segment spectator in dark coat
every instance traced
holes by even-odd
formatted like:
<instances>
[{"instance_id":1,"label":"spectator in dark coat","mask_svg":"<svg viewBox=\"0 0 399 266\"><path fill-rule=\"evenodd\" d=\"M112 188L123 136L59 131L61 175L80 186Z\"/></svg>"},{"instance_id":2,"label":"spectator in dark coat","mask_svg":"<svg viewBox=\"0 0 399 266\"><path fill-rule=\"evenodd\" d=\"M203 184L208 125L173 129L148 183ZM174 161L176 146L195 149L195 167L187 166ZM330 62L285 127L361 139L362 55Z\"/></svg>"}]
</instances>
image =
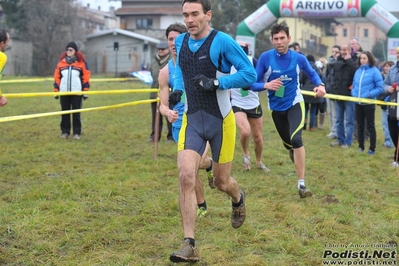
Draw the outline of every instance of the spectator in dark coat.
<instances>
[{"instance_id":1,"label":"spectator in dark coat","mask_svg":"<svg viewBox=\"0 0 399 266\"><path fill-rule=\"evenodd\" d=\"M331 92L333 94L341 95L351 97L351 91L353 79L357 67L351 56L349 45L341 45L340 55L337 58L336 62L333 64L332 75L330 80ZM343 148L347 148L351 146L353 141L354 123L354 117L355 103L350 101L336 100L337 124L337 129L338 141L332 142L330 146L340 146Z\"/></svg>"},{"instance_id":2,"label":"spectator in dark coat","mask_svg":"<svg viewBox=\"0 0 399 266\"><path fill-rule=\"evenodd\" d=\"M305 109L305 121L304 128L302 129L306 130L307 125L308 121L308 112L310 117L309 124L309 131L313 131L314 129L316 113L317 113L318 104L321 103L322 99L317 97L304 95ZM302 70L300 73L299 80L301 87L302 90L311 91L313 92L314 87L316 87L316 86L308 77ZM311 66L319 75L321 78L321 73L319 67L318 69L315 63L315 59L313 55L310 54L306 56Z\"/></svg>"}]
</instances>

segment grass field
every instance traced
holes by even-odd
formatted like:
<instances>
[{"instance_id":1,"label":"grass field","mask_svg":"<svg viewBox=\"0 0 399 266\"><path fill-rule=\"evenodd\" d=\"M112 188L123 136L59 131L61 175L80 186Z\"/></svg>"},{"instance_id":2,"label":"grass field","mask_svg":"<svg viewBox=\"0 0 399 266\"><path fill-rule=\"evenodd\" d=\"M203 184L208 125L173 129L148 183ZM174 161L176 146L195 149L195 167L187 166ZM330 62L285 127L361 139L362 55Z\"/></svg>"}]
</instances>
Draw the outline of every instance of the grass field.
<instances>
[{"instance_id":1,"label":"grass field","mask_svg":"<svg viewBox=\"0 0 399 266\"><path fill-rule=\"evenodd\" d=\"M178 249L183 237L178 202L178 182L176 164L176 144L167 142L164 129L157 160L153 162L153 145L146 142L151 130L151 113L148 104L129 107L83 113L83 135L80 141L59 139L60 116L55 116L0 123L0 156L0 265L170 265L169 254ZM261 94L264 111L264 149L263 162L272 170L268 174L255 169L244 173L241 163L242 158L238 138L232 173L247 194L247 219L243 226L235 231L230 225L231 203L226 195L208 187L205 181L206 173L202 173L209 213L197 221L196 240L201 259L197 265L272 265L280 266L327 265L323 258L324 251L343 252L350 250L354 252L381 250L390 254L396 252L399 235L399 171L389 166L392 160L393 150L382 147L383 139L381 127L378 121L376 155L372 156L357 152L357 143L348 149L330 147L327 128L303 133L307 156L306 184L314 193L313 198L299 199L294 167L281 143L267 112L266 96ZM50 97L10 98L8 105L0 110L2 117L59 111L59 102ZM148 99L149 93L127 94L93 95L84 103L84 108ZM3 93L52 92L52 82L2 84ZM93 83L91 90L102 90L144 88L142 84L131 82ZM379 260L396 265L397 254L393 257ZM361 265L376 265L370 260ZM380 121L380 107L375 117ZM343 260L347 263L357 261Z\"/></svg>"}]
</instances>

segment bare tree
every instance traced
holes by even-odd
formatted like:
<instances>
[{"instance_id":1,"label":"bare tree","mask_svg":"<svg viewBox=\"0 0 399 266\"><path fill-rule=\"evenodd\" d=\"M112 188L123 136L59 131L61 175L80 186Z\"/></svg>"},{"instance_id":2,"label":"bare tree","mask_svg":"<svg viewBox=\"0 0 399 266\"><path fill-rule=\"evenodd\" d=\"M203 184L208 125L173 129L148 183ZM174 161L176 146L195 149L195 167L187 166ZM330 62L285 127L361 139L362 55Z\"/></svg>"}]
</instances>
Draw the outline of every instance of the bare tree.
<instances>
[{"instance_id":1,"label":"bare tree","mask_svg":"<svg viewBox=\"0 0 399 266\"><path fill-rule=\"evenodd\" d=\"M19 11L9 16L13 19L9 25L17 35L17 38L23 40L32 42L33 48L33 65L34 75L44 76L52 74L61 54L65 49L65 45L69 42L83 40L84 34L84 30L79 25L79 20L77 14L77 9L74 5L74 0L16 0L12 1L5 1L14 3L13 9Z\"/></svg>"}]
</instances>

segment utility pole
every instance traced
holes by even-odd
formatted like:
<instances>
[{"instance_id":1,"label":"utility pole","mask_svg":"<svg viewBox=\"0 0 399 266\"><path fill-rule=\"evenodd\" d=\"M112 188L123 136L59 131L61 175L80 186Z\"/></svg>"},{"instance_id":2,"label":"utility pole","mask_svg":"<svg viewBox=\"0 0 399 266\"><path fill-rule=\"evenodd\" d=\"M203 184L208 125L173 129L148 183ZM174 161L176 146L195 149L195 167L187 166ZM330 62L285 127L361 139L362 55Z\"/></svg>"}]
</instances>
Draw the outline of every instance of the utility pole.
<instances>
[{"instance_id":1,"label":"utility pole","mask_svg":"<svg viewBox=\"0 0 399 266\"><path fill-rule=\"evenodd\" d=\"M118 66L117 68L118 62L118 53L117 53L119 49L119 44L118 42L114 42L114 51L116 52L115 57L115 77L118 77Z\"/></svg>"}]
</instances>

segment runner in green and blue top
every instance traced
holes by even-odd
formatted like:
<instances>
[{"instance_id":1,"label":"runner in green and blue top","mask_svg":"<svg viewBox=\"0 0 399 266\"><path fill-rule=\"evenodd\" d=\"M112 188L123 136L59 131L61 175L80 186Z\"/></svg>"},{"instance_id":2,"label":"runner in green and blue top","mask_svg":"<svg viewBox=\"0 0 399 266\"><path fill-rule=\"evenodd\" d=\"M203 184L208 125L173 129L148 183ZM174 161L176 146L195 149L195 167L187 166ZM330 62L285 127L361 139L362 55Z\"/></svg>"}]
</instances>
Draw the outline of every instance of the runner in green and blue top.
<instances>
[{"instance_id":1,"label":"runner in green and blue top","mask_svg":"<svg viewBox=\"0 0 399 266\"><path fill-rule=\"evenodd\" d=\"M214 182L216 187L230 196L232 200L232 211L231 220L233 228L239 228L244 222L246 217L244 192L240 190L236 180L230 176L235 147L236 129L235 120L227 89L241 87L247 87L256 81L256 73L251 63L242 49L233 38L226 34L212 29L209 24L212 17L211 4L209 0L183 0L183 17L189 33L179 35L175 40L177 55L174 90L186 93L185 111L183 115L182 127L180 131L178 143L178 163L180 184L179 203L183 226L184 240L179 251L172 253L169 259L173 262L193 262L199 260L194 240L196 215L195 210L196 201L195 196L195 177L207 140L210 143L213 161ZM232 65L237 69L237 73L229 75Z\"/></svg>"},{"instance_id":2,"label":"runner in green and blue top","mask_svg":"<svg viewBox=\"0 0 399 266\"><path fill-rule=\"evenodd\" d=\"M298 177L298 190L301 198L312 196L312 192L305 185L305 150L302 141L302 130L304 123L304 101L301 93L299 81L299 74L302 69L315 84L319 84L314 90L317 97L323 97L325 93L324 85L319 76L310 65L305 56L289 49L288 45L291 40L288 26L284 23L273 25L271 29L271 36L275 49L265 52L259 57L256 69L258 77L257 81L251 86L251 90L258 91L268 90L269 106L273 121L286 149L290 151L291 160L295 163L296 172Z\"/></svg>"}]
</instances>

